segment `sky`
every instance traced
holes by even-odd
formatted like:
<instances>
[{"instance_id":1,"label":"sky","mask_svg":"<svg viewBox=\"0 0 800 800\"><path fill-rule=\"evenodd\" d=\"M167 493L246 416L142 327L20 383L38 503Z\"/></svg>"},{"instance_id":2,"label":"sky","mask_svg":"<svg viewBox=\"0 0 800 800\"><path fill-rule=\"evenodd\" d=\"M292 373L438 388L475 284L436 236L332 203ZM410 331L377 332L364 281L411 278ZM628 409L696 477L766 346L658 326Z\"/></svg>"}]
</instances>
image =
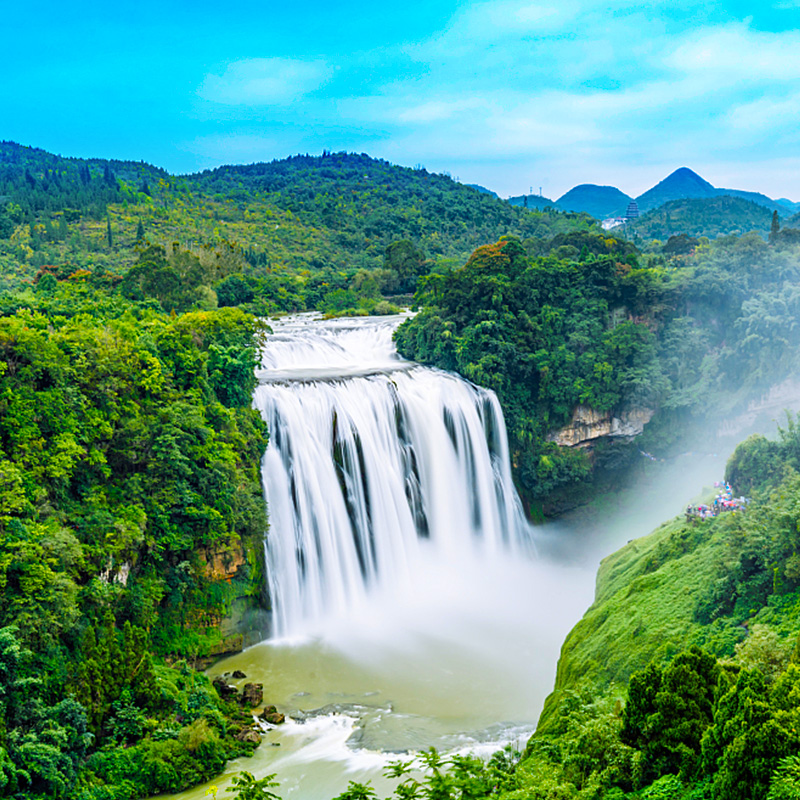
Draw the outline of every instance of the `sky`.
<instances>
[{"instance_id":1,"label":"sky","mask_svg":"<svg viewBox=\"0 0 800 800\"><path fill-rule=\"evenodd\" d=\"M531 191L555 199L579 182L612 185L635 197L679 167L689 166L717 187L745 189L800 201L800 0L753 2L526 0L364 2L353 0L254 1L132 0L122 3L41 0L34 6L10 3L3 10L5 80L0 81L0 137L68 156L143 160L180 174L225 164L249 163L326 150L360 152L486 186L505 197Z\"/></svg>"}]
</instances>

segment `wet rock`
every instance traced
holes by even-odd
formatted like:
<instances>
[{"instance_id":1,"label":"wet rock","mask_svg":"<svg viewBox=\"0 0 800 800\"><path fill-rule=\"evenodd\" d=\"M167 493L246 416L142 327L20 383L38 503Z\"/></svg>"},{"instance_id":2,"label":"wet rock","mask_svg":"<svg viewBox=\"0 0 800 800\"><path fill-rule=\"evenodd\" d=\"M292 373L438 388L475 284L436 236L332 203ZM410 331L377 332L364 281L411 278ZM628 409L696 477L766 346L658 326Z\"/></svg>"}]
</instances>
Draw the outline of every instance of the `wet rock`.
<instances>
[{"instance_id":1,"label":"wet rock","mask_svg":"<svg viewBox=\"0 0 800 800\"><path fill-rule=\"evenodd\" d=\"M235 736L238 741L256 744L260 743L261 738L258 732L251 728L245 728Z\"/></svg>"},{"instance_id":2,"label":"wet rock","mask_svg":"<svg viewBox=\"0 0 800 800\"><path fill-rule=\"evenodd\" d=\"M229 700L236 697L238 693L236 687L232 686L222 677L218 676L213 680L212 684L220 696L224 700Z\"/></svg>"},{"instance_id":3,"label":"wet rock","mask_svg":"<svg viewBox=\"0 0 800 800\"><path fill-rule=\"evenodd\" d=\"M264 708L259 718L271 725L278 725L285 722L285 715L277 711L276 707L273 705L269 705Z\"/></svg>"},{"instance_id":4,"label":"wet rock","mask_svg":"<svg viewBox=\"0 0 800 800\"><path fill-rule=\"evenodd\" d=\"M236 669L238 670L233 671L232 675L230 676L234 679L243 679L247 677L245 673L243 671Z\"/></svg>"},{"instance_id":5,"label":"wet rock","mask_svg":"<svg viewBox=\"0 0 800 800\"><path fill-rule=\"evenodd\" d=\"M257 683L246 683L243 689L240 701L243 706L252 708L261 704L263 700L263 684Z\"/></svg>"}]
</instances>

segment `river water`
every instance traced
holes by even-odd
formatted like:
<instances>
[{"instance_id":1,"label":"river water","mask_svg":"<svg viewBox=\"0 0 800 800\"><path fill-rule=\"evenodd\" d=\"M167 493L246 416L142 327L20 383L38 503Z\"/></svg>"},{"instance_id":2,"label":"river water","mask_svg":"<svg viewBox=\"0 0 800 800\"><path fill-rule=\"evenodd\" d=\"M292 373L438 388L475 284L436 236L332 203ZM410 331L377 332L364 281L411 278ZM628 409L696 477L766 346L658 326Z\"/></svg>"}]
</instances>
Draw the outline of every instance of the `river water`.
<instances>
[{"instance_id":1,"label":"river water","mask_svg":"<svg viewBox=\"0 0 800 800\"><path fill-rule=\"evenodd\" d=\"M561 641L591 602L598 559L680 511L703 486L722 476L726 453L689 454L669 464L653 464L634 489L551 526L533 530L524 519L511 482L504 423L495 396L450 374L402 361L390 340L400 317L321 321L306 315L276 321L264 351L254 403L269 424L271 441L261 467L271 521L267 551L269 588L274 607L271 638L212 667L210 676L242 670L248 678L231 683L263 682L265 701L288 715L287 723L269 730L254 757L233 762L213 783L222 791L242 768L259 777L276 772L282 798L328 800L345 789L349 780L370 781L382 797L392 788L381 776L383 767L402 753L434 746L445 752L468 750L488 754L510 742L522 749L551 690ZM207 784L177 796L186 800L204 798Z\"/></svg>"}]
</instances>

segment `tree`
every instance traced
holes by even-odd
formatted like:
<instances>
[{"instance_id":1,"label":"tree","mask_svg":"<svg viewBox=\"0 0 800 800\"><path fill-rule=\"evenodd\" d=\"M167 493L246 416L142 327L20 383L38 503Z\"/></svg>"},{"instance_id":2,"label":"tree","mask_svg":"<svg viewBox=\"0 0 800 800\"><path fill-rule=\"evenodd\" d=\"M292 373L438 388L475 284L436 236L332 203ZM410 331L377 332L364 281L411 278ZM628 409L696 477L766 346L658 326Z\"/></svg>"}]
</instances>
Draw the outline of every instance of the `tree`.
<instances>
[{"instance_id":1,"label":"tree","mask_svg":"<svg viewBox=\"0 0 800 800\"><path fill-rule=\"evenodd\" d=\"M384 268L392 273L384 288L385 293L406 293L414 291L418 277L425 273L425 255L409 240L395 241L386 248L384 259Z\"/></svg>"},{"instance_id":2,"label":"tree","mask_svg":"<svg viewBox=\"0 0 800 800\"><path fill-rule=\"evenodd\" d=\"M771 226L770 230L769 239L770 243L774 242L780 230L780 225L779 216L777 210L774 210L771 221Z\"/></svg>"},{"instance_id":3,"label":"tree","mask_svg":"<svg viewBox=\"0 0 800 800\"><path fill-rule=\"evenodd\" d=\"M136 242L143 241L144 237L144 227L142 222L140 218L137 225L136 238Z\"/></svg>"},{"instance_id":4,"label":"tree","mask_svg":"<svg viewBox=\"0 0 800 800\"><path fill-rule=\"evenodd\" d=\"M271 788L279 786L278 782L274 781L275 774L270 774L259 780L257 780L249 771L242 771L232 779L231 788L226 791L235 795L236 800L280 800L280 797L272 792Z\"/></svg>"},{"instance_id":5,"label":"tree","mask_svg":"<svg viewBox=\"0 0 800 800\"><path fill-rule=\"evenodd\" d=\"M692 779L698 774L700 767L701 739L712 721L714 693L720 676L716 658L694 646L679 654L663 669L651 664L642 672L634 674L630 679L628 700L623 713L623 726L620 732L621 741L641 750L646 774L654 778L669 773L680 773L681 777Z\"/></svg>"},{"instance_id":6,"label":"tree","mask_svg":"<svg viewBox=\"0 0 800 800\"><path fill-rule=\"evenodd\" d=\"M107 216L107 242L109 247L112 247L113 243L113 239L111 225L109 216Z\"/></svg>"}]
</instances>

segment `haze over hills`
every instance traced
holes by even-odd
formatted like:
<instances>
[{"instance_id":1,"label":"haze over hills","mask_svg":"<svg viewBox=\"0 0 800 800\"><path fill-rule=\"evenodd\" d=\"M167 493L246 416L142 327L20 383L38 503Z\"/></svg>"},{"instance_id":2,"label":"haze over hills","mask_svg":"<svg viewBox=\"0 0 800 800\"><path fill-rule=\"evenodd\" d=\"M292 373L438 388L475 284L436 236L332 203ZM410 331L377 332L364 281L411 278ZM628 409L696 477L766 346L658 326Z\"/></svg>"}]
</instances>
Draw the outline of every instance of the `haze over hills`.
<instances>
[{"instance_id":1,"label":"haze over hills","mask_svg":"<svg viewBox=\"0 0 800 800\"><path fill-rule=\"evenodd\" d=\"M771 211L776 210L783 216L797 212L800 208L800 204L784 199L775 200L761 193L716 187L689 168L682 166L651 188L635 198L641 213L657 208L670 201L692 198L708 198L724 196L739 197L767 208ZM582 184L570 190L556 201L555 207L567 211L583 211L599 218L624 215L628 203L634 199L615 187L590 184Z\"/></svg>"}]
</instances>

